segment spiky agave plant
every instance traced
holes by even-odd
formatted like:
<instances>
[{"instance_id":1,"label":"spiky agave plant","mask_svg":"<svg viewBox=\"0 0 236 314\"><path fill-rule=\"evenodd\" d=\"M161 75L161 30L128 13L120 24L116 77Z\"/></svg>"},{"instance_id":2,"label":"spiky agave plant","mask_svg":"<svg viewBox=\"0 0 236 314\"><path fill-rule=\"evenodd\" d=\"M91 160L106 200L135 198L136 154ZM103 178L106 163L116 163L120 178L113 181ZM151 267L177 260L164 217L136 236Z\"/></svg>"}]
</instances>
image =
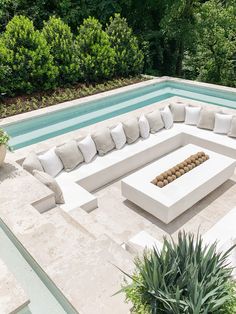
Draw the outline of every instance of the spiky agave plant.
<instances>
[{"instance_id":1,"label":"spiky agave plant","mask_svg":"<svg viewBox=\"0 0 236 314\"><path fill-rule=\"evenodd\" d=\"M197 314L226 313L224 310L228 302L232 305L232 281L231 276L232 270L227 263L227 258L233 247L225 253L217 253L216 248L216 243L209 246L204 245L201 236L194 237L193 235L181 231L178 235L178 242L168 241L165 237L163 248L160 252L154 246L153 250L144 252L143 257L135 260L136 269L133 275L125 274L131 279L131 283L125 282L121 291L125 292L127 300L133 302L133 312L140 314L150 313L155 314L163 313L170 314ZM233 295L234 301L236 297Z\"/></svg>"}]
</instances>

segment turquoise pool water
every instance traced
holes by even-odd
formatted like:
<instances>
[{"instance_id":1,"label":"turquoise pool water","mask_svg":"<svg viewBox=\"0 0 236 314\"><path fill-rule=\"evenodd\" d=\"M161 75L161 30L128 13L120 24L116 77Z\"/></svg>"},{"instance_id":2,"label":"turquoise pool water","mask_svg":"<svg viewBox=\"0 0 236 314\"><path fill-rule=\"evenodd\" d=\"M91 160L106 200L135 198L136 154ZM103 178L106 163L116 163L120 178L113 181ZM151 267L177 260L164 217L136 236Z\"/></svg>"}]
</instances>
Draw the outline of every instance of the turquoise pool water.
<instances>
[{"instance_id":1,"label":"turquoise pool water","mask_svg":"<svg viewBox=\"0 0 236 314\"><path fill-rule=\"evenodd\" d=\"M174 96L180 96L185 98L192 99L231 108L236 108L236 93L223 91L216 88L209 88L190 85L188 84L166 81L166 82L153 84L146 87L140 88L127 92L123 92L114 96L104 97L103 99L65 109L52 113L8 125L4 128L11 136L10 144L14 149L18 149L77 129L99 122L130 111L167 99Z\"/></svg>"}]
</instances>

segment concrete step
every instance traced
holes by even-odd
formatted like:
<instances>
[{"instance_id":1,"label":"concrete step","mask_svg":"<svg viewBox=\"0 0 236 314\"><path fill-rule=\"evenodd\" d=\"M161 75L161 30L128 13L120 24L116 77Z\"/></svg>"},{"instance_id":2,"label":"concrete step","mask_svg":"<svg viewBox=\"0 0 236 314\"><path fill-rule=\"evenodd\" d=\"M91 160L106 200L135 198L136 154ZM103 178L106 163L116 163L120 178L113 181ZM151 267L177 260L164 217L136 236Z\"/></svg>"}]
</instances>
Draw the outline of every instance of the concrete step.
<instances>
[{"instance_id":1,"label":"concrete step","mask_svg":"<svg viewBox=\"0 0 236 314\"><path fill-rule=\"evenodd\" d=\"M49 224L51 219L59 225L59 221L63 226L64 230L63 232L70 241L69 248L67 241L60 241L55 248L58 254L58 258L54 257L45 269L52 280L72 305L76 308L79 313L90 314L94 313L99 314L124 314L129 313L131 305L125 303L125 298L123 294L113 295L120 290L124 275L118 268L124 270L125 272L132 273L133 267L133 257L119 245L106 235L96 233L97 238L80 225L80 220L77 221L59 209L55 209L53 213L51 210L47 217ZM83 216L80 211L80 218ZM70 254L66 254L69 249ZM52 239L54 243L56 239Z\"/></svg>"}]
</instances>

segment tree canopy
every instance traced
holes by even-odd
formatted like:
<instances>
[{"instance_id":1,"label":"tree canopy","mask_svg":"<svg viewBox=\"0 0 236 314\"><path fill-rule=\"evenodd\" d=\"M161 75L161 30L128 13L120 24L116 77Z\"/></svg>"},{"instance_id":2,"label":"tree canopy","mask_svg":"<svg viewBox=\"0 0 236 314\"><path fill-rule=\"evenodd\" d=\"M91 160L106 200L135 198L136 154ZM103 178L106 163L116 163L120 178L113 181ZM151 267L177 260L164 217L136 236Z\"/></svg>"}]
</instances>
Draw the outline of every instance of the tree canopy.
<instances>
[{"instance_id":1,"label":"tree canopy","mask_svg":"<svg viewBox=\"0 0 236 314\"><path fill-rule=\"evenodd\" d=\"M90 16L98 19L104 30L109 20L115 13L119 13L122 18L126 18L127 23L136 37L144 55L144 72L148 74L174 76L200 80L222 84L236 86L236 46L235 42L236 32L236 0L127 0L67 0L55 1L35 0L32 4L31 0L0 0L0 31L4 31L9 21L16 15L24 15L32 20L36 29L41 30L44 25L44 21L48 21L52 15L58 17L71 28L72 33L76 36L78 27Z\"/></svg>"}]
</instances>

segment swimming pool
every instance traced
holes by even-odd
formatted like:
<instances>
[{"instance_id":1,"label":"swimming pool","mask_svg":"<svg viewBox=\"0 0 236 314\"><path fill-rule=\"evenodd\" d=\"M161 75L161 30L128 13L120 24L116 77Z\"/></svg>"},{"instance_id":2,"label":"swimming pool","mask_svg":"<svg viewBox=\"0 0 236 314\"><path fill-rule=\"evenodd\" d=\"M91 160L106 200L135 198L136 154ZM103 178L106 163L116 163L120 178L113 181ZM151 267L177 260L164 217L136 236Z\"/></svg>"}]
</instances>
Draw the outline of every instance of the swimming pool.
<instances>
[{"instance_id":1,"label":"swimming pool","mask_svg":"<svg viewBox=\"0 0 236 314\"><path fill-rule=\"evenodd\" d=\"M144 87L140 87L127 92L121 92L115 95L102 98L98 100L92 100L86 103L60 110L7 125L3 128L11 135L10 145L15 149L18 149L68 132L99 122L130 111L176 96L205 102L225 107L236 108L236 92L226 91L218 88L202 86L175 81L166 81L154 83Z\"/></svg>"}]
</instances>

